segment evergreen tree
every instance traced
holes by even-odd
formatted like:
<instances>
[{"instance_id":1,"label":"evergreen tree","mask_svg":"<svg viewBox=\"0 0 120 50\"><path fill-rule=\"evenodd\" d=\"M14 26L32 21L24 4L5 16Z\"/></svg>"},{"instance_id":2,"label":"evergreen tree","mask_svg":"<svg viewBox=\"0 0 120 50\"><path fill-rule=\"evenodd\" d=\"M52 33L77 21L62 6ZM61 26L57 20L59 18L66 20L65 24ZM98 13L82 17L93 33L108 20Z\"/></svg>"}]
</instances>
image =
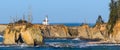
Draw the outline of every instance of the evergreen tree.
<instances>
[{"instance_id":1,"label":"evergreen tree","mask_svg":"<svg viewBox=\"0 0 120 50\"><path fill-rule=\"evenodd\" d=\"M110 13L109 20L107 25L108 31L108 33L110 33L114 30L112 30L115 24L118 17L118 1L112 0L111 0L110 7Z\"/></svg>"},{"instance_id":2,"label":"evergreen tree","mask_svg":"<svg viewBox=\"0 0 120 50\"><path fill-rule=\"evenodd\" d=\"M103 24L104 22L102 19L101 15L99 15L97 20L96 23L97 24Z\"/></svg>"}]
</instances>

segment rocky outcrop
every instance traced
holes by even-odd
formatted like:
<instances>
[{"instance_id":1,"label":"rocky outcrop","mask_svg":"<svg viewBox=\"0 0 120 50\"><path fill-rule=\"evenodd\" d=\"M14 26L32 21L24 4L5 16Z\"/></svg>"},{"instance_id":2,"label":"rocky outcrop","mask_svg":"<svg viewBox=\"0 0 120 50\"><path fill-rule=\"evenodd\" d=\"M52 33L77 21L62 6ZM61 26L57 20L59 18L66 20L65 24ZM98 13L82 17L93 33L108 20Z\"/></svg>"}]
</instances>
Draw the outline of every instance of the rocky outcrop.
<instances>
[{"instance_id":1,"label":"rocky outcrop","mask_svg":"<svg viewBox=\"0 0 120 50\"><path fill-rule=\"evenodd\" d=\"M85 25L73 27L69 27L69 33L71 36L72 37L76 37L88 39L99 39L104 40L106 37L107 29L106 28L106 24L100 24L99 26L97 25L94 27L89 27L89 25L85 24Z\"/></svg>"},{"instance_id":2,"label":"rocky outcrop","mask_svg":"<svg viewBox=\"0 0 120 50\"><path fill-rule=\"evenodd\" d=\"M68 30L71 37L77 37L78 35L78 27L77 26L75 27L69 27Z\"/></svg>"},{"instance_id":3,"label":"rocky outcrop","mask_svg":"<svg viewBox=\"0 0 120 50\"><path fill-rule=\"evenodd\" d=\"M78 28L78 36L84 38L89 38L90 36L90 27L87 25L83 25L79 27Z\"/></svg>"},{"instance_id":4,"label":"rocky outcrop","mask_svg":"<svg viewBox=\"0 0 120 50\"><path fill-rule=\"evenodd\" d=\"M101 24L99 25L94 26L96 27L91 28L91 35L92 37L90 38L95 39L100 39L105 40L107 36L107 33L106 24Z\"/></svg>"},{"instance_id":5,"label":"rocky outcrop","mask_svg":"<svg viewBox=\"0 0 120 50\"><path fill-rule=\"evenodd\" d=\"M119 40L120 36L120 21L117 21L113 29L113 32L110 34L112 35L111 40L115 42L116 43L120 43L120 38Z\"/></svg>"},{"instance_id":6,"label":"rocky outcrop","mask_svg":"<svg viewBox=\"0 0 120 50\"><path fill-rule=\"evenodd\" d=\"M105 36L106 32L107 28L106 30L106 24L103 24L95 25L95 27L89 27L89 25L85 24L81 26L69 27L68 27L64 25L45 25L35 24L31 24L26 22L18 21L20 22L15 22L17 23L13 24L8 25L4 32L4 39L3 43L6 44L18 44L25 43L29 45L39 45L43 43L43 35L44 37L59 38L69 38L73 37L72 38L76 37L88 39L103 39L101 40L105 39L106 35Z\"/></svg>"},{"instance_id":7,"label":"rocky outcrop","mask_svg":"<svg viewBox=\"0 0 120 50\"><path fill-rule=\"evenodd\" d=\"M69 37L70 36L68 32L68 28L66 26L62 25L51 25L47 26L49 25L45 26L45 25L41 27L40 28L42 32L45 37Z\"/></svg>"},{"instance_id":8,"label":"rocky outcrop","mask_svg":"<svg viewBox=\"0 0 120 50\"><path fill-rule=\"evenodd\" d=\"M37 27L31 24L17 24L15 25L10 25L5 29L4 34L4 39L3 43L6 44L19 44L24 43L30 45L41 45L43 42L43 37L41 33L41 30L39 28L35 28Z\"/></svg>"},{"instance_id":9,"label":"rocky outcrop","mask_svg":"<svg viewBox=\"0 0 120 50\"><path fill-rule=\"evenodd\" d=\"M4 30L7 28L7 23L6 25L4 24L0 24L0 35L3 35Z\"/></svg>"}]
</instances>

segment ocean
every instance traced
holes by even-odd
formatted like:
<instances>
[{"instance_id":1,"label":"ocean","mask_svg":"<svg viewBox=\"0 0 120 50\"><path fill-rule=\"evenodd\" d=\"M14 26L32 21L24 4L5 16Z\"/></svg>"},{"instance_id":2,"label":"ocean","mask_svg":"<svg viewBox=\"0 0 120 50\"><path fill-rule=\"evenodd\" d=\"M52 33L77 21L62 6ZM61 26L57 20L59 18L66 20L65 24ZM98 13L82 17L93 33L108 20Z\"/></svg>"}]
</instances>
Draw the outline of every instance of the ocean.
<instances>
[{"instance_id":1,"label":"ocean","mask_svg":"<svg viewBox=\"0 0 120 50\"><path fill-rule=\"evenodd\" d=\"M85 23L50 23L51 25L55 25L53 24L57 25L62 24L60 25L71 26L80 26ZM89 26L92 27L96 24L93 23L88 23Z\"/></svg>"},{"instance_id":2,"label":"ocean","mask_svg":"<svg viewBox=\"0 0 120 50\"><path fill-rule=\"evenodd\" d=\"M89 44L87 43L92 41L86 40L82 40L78 38L70 39L63 38L65 39L57 38L55 39L47 38L45 39L44 40L44 45L38 46L33 46L35 47L31 46L27 46L26 44L18 45L0 45L0 50L120 50L120 44ZM65 25L70 26L74 26L72 25L76 26L79 26L81 24L75 24L71 25L73 24L70 25L70 22L68 25L68 23ZM3 38L1 35L0 37L0 42L4 41L3 40ZM92 23L91 26L93 26Z\"/></svg>"}]
</instances>

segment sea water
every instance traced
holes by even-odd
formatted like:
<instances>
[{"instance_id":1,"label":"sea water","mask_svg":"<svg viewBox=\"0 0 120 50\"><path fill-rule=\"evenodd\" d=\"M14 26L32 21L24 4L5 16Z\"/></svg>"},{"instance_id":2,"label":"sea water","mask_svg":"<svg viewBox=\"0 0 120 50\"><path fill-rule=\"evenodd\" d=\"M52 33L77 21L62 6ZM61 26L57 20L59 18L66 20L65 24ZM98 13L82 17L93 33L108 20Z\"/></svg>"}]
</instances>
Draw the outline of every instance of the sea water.
<instances>
[{"instance_id":1,"label":"sea water","mask_svg":"<svg viewBox=\"0 0 120 50\"><path fill-rule=\"evenodd\" d=\"M69 39L46 39L44 40L45 44L41 46L37 46L33 47L34 46L28 46L24 44L25 45L14 45L16 46L12 45L14 46L10 46L8 45L9 46L4 45L0 45L0 50L119 50L120 48L120 44L87 44L89 43L86 43L90 41L83 40L77 39L79 40ZM1 42L2 40L3 39L0 40Z\"/></svg>"},{"instance_id":2,"label":"sea water","mask_svg":"<svg viewBox=\"0 0 120 50\"><path fill-rule=\"evenodd\" d=\"M56 39L46 38L48 39L44 39L44 43L45 41L44 45L40 46L36 46L32 47L34 46L29 46L25 44L19 45L0 45L0 50L120 50L120 44L91 44L87 43L92 41L87 40L82 40L78 38L70 39L63 38L65 39L55 38ZM1 43L3 41L3 37L1 35L0 40ZM71 24L67 25L68 26L72 26L74 25L69 25ZM77 24L78 27L78 25L79 25L81 24ZM74 26L76 26L76 24L75 25Z\"/></svg>"}]
</instances>

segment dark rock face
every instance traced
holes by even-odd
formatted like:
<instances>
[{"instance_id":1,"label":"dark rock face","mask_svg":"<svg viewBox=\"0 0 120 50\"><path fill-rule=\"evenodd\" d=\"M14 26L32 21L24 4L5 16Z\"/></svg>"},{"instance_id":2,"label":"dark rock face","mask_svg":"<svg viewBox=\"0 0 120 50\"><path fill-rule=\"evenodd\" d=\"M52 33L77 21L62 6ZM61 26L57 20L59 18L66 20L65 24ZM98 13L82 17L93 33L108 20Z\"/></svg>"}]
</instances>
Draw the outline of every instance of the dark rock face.
<instances>
[{"instance_id":1,"label":"dark rock face","mask_svg":"<svg viewBox=\"0 0 120 50\"><path fill-rule=\"evenodd\" d=\"M74 37L77 37L78 35L78 29L76 28L69 28L68 31L69 29L69 34Z\"/></svg>"},{"instance_id":2,"label":"dark rock face","mask_svg":"<svg viewBox=\"0 0 120 50\"><path fill-rule=\"evenodd\" d=\"M51 26L44 26L44 28L41 28L42 32L44 35L44 36L53 37L69 37L68 28L66 26L62 25L55 25Z\"/></svg>"}]
</instances>

